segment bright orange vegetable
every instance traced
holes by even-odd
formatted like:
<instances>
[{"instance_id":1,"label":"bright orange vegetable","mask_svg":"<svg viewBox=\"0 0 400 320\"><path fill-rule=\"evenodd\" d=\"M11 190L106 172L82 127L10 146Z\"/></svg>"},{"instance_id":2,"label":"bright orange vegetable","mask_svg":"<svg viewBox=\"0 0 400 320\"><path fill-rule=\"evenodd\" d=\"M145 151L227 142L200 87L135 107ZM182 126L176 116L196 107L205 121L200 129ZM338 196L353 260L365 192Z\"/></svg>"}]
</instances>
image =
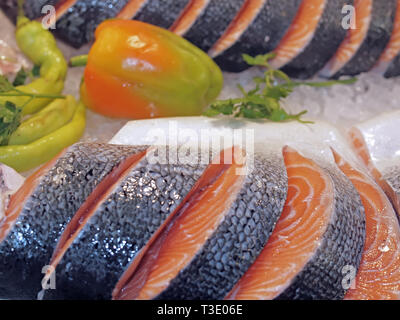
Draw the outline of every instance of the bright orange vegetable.
<instances>
[{"instance_id":1,"label":"bright orange vegetable","mask_svg":"<svg viewBox=\"0 0 400 320\"><path fill-rule=\"evenodd\" d=\"M138 21L114 19L103 22L97 29L95 34L96 40L90 51L84 74L84 81L81 88L81 97L88 107L97 112L110 117L139 119L155 117L180 116L200 115L209 104L216 99L222 88L223 80L222 73L219 68L208 55L184 39L164 29Z\"/></svg>"}]
</instances>

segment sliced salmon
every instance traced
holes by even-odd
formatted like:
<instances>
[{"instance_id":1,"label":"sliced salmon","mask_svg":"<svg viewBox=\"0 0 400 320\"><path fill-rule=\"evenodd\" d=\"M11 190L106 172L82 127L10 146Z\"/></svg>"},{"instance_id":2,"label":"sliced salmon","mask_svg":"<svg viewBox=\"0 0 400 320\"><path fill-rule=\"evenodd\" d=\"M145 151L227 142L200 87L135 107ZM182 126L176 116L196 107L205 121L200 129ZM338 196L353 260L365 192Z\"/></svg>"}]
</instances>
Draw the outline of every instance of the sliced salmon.
<instances>
[{"instance_id":1,"label":"sliced salmon","mask_svg":"<svg viewBox=\"0 0 400 320\"><path fill-rule=\"evenodd\" d=\"M59 2L63 3L68 2L72 2L72 1L76 2L78 0L61 0L63 1L57 0L25 0L23 4L24 13L26 17L30 19L34 19L38 18L43 15L42 10L44 6L49 5L56 6ZM18 13L18 2L15 0L10 1L0 1L0 8L3 10L7 17L15 21L17 17Z\"/></svg>"},{"instance_id":2,"label":"sliced salmon","mask_svg":"<svg viewBox=\"0 0 400 320\"><path fill-rule=\"evenodd\" d=\"M208 51L214 43L218 40L234 18L245 1L246 0L232 0L228 1L212 0L192 0L186 9L170 29L179 35L184 37L203 50Z\"/></svg>"},{"instance_id":3,"label":"sliced salmon","mask_svg":"<svg viewBox=\"0 0 400 320\"><path fill-rule=\"evenodd\" d=\"M12 198L0 227L0 254L2 258L0 262L0 290L1 298L25 298L34 299L41 288L42 271L49 261L59 238L65 227L87 198L101 181L107 177L120 162L131 161L135 154L146 147L137 148L99 144L78 144L69 148L57 158L51 161L35 174L31 176Z\"/></svg>"},{"instance_id":4,"label":"sliced salmon","mask_svg":"<svg viewBox=\"0 0 400 320\"><path fill-rule=\"evenodd\" d=\"M281 216L269 240L261 253L254 263L226 297L226 299L249 300L284 299L338 299L343 298L345 291L342 285L342 269L349 264L357 267L359 263L364 240L363 217L363 209L355 191L347 180L336 173L331 175L313 161L302 156L292 148L285 147L283 151L288 177L288 196Z\"/></svg>"},{"instance_id":5,"label":"sliced salmon","mask_svg":"<svg viewBox=\"0 0 400 320\"><path fill-rule=\"evenodd\" d=\"M397 77L400 76L400 55L397 55L392 61L384 75L387 78Z\"/></svg>"},{"instance_id":6,"label":"sliced salmon","mask_svg":"<svg viewBox=\"0 0 400 320\"><path fill-rule=\"evenodd\" d=\"M267 53L274 50L288 29L299 7L301 0L246 0L239 12L219 39L213 46L209 53L224 70L236 72L242 71L249 67L243 60L242 55L245 53L253 56Z\"/></svg>"},{"instance_id":7,"label":"sliced salmon","mask_svg":"<svg viewBox=\"0 0 400 320\"><path fill-rule=\"evenodd\" d=\"M386 72L390 72L390 68L392 67L392 63L396 57L400 55L400 0L397 0L397 9L396 13L394 26L392 34L389 42L385 50L379 59L376 65L374 66L373 71L383 74L386 74Z\"/></svg>"},{"instance_id":8,"label":"sliced salmon","mask_svg":"<svg viewBox=\"0 0 400 320\"><path fill-rule=\"evenodd\" d=\"M257 257L268 238L282 210L286 198L287 182L283 161L277 153L273 153L256 155L254 168L248 176L237 175L237 170L244 166L234 163L211 185L200 189L180 211L172 222L149 245L139 259L133 261L132 266L118 284L113 295L115 299L220 299L224 297Z\"/></svg>"},{"instance_id":9,"label":"sliced salmon","mask_svg":"<svg viewBox=\"0 0 400 320\"><path fill-rule=\"evenodd\" d=\"M170 147L165 150L165 156L151 161L150 155L152 151L148 152L147 156L134 163L122 174L117 174L118 179L113 185L104 180L86 200L64 231L49 263L52 267L44 280L46 282L55 271L56 277L56 289L45 291L43 299L110 299L112 291L125 270L155 232L165 224L176 209L191 191L194 186L199 179L205 179L203 175L207 176L209 171L204 172L206 165L200 163L200 157L193 156L185 162L175 162L173 155L177 152L176 148Z\"/></svg>"},{"instance_id":10,"label":"sliced salmon","mask_svg":"<svg viewBox=\"0 0 400 320\"><path fill-rule=\"evenodd\" d=\"M296 16L293 22L283 38L273 52L276 54L275 58L271 60L271 66L277 69L281 68L287 64L300 54L308 45L312 40L314 35L317 30L327 4L329 0L303 0L300 6Z\"/></svg>"},{"instance_id":11,"label":"sliced salmon","mask_svg":"<svg viewBox=\"0 0 400 320\"><path fill-rule=\"evenodd\" d=\"M116 18L129 20L134 18L134 16L138 14L138 13L146 4L150 2L149 0L127 0L125 4L121 11L117 14Z\"/></svg>"},{"instance_id":12,"label":"sliced salmon","mask_svg":"<svg viewBox=\"0 0 400 320\"><path fill-rule=\"evenodd\" d=\"M374 66L383 52L389 42L393 30L396 10L397 0L380 1L372 0L355 0L354 4L355 8L355 27L349 29L345 39L335 54L322 71L321 75L325 77L332 77L337 78L343 75L354 75L368 71Z\"/></svg>"},{"instance_id":13,"label":"sliced salmon","mask_svg":"<svg viewBox=\"0 0 400 320\"><path fill-rule=\"evenodd\" d=\"M191 0L186 7L180 16L171 27L171 31L181 36L183 36L192 26L198 18L203 12L211 1L212 0Z\"/></svg>"},{"instance_id":14,"label":"sliced salmon","mask_svg":"<svg viewBox=\"0 0 400 320\"><path fill-rule=\"evenodd\" d=\"M50 4L55 3L56 16L56 20L59 20L71 7L75 5L78 0L62 0L60 1L52 1L47 4ZM43 6L40 10L41 12L42 10Z\"/></svg>"},{"instance_id":15,"label":"sliced salmon","mask_svg":"<svg viewBox=\"0 0 400 320\"><path fill-rule=\"evenodd\" d=\"M117 16L117 18L126 19L133 19L145 22L156 25L160 27L167 28L171 27L176 20L191 0L130 0L121 11Z\"/></svg>"},{"instance_id":16,"label":"sliced salmon","mask_svg":"<svg viewBox=\"0 0 400 320\"><path fill-rule=\"evenodd\" d=\"M352 182L359 193L365 209L366 221L366 234L365 245L360 266L352 286L346 294L345 299L352 300L379 300L400 299L400 230L396 215L389 201L381 190L369 176L353 168L334 151L335 160L340 168Z\"/></svg>"},{"instance_id":17,"label":"sliced salmon","mask_svg":"<svg viewBox=\"0 0 400 320\"><path fill-rule=\"evenodd\" d=\"M290 45L289 40L300 45L297 56L284 65L283 71L292 77L297 78L305 79L313 77L317 72L321 70L337 50L340 45L346 36L346 30L342 27L343 14L342 12L345 5L352 5L354 1L344 0L331 0L326 2L322 15L319 20L318 25L315 31L312 30L313 24L309 25L310 14L313 14L312 6L317 6L313 3L308 4L304 1L305 10L304 17L301 10L298 16L294 23L293 35L291 39L289 33L286 37L287 44L282 43L281 48L278 47L277 52L278 55L277 60L278 62L280 53L285 53L285 45L287 49ZM299 40L299 35L295 35L302 31L294 28L301 28L305 27L309 27L308 32L313 33L311 41L304 46ZM301 22L301 18L308 20Z\"/></svg>"},{"instance_id":18,"label":"sliced salmon","mask_svg":"<svg viewBox=\"0 0 400 320\"><path fill-rule=\"evenodd\" d=\"M77 48L94 40L94 31L100 23L107 19L113 18L121 11L128 1L128 0L115 1L115 0L94 1L88 0L63 0L57 2L56 10L57 20L55 32L59 38L68 41L69 44Z\"/></svg>"},{"instance_id":19,"label":"sliced salmon","mask_svg":"<svg viewBox=\"0 0 400 320\"><path fill-rule=\"evenodd\" d=\"M399 168L400 166L397 166L396 169L389 169L386 175L378 170L371 158L368 148L367 144L361 132L358 128L354 127L349 132L350 141L353 146L356 153L367 168L375 180L389 198L398 215L400 216L400 188L398 185L400 180L399 176L400 172Z\"/></svg>"}]
</instances>

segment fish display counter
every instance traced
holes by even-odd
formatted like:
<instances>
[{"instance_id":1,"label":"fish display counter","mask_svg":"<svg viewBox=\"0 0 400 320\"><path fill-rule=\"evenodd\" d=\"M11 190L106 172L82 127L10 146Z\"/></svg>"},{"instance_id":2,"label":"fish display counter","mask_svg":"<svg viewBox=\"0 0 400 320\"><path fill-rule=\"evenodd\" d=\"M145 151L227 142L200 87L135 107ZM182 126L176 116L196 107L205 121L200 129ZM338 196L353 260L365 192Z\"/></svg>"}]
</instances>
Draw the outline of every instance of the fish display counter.
<instances>
[{"instance_id":1,"label":"fish display counter","mask_svg":"<svg viewBox=\"0 0 400 320\"><path fill-rule=\"evenodd\" d=\"M400 77L400 0L357 0L351 1L317 0L279 1L271 0L205 1L201 0L61 1L8 0L0 2L0 299L27 300L282 300L400 300Z\"/></svg>"}]
</instances>

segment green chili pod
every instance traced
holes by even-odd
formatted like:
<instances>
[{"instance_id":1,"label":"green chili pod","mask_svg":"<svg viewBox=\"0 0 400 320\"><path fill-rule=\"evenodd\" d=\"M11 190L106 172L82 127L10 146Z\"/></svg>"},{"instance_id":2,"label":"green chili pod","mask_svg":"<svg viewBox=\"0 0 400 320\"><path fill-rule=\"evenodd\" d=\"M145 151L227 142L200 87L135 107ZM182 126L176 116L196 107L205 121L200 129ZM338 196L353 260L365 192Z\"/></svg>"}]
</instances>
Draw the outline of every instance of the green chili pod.
<instances>
[{"instance_id":1,"label":"green chili pod","mask_svg":"<svg viewBox=\"0 0 400 320\"><path fill-rule=\"evenodd\" d=\"M43 109L28 119L23 122L11 136L7 145L21 145L28 144L53 132L63 126L70 121L73 116L77 104L75 98L72 96L67 96L66 99L56 99Z\"/></svg>"},{"instance_id":2,"label":"green chili pod","mask_svg":"<svg viewBox=\"0 0 400 320\"><path fill-rule=\"evenodd\" d=\"M83 134L85 129L85 117L86 109L83 103L79 103L76 109L73 117L71 121L62 127L55 131L29 144L24 145L6 146L0 147L0 162L9 166L20 172L27 171L36 167L50 160L65 148L79 141Z\"/></svg>"}]
</instances>

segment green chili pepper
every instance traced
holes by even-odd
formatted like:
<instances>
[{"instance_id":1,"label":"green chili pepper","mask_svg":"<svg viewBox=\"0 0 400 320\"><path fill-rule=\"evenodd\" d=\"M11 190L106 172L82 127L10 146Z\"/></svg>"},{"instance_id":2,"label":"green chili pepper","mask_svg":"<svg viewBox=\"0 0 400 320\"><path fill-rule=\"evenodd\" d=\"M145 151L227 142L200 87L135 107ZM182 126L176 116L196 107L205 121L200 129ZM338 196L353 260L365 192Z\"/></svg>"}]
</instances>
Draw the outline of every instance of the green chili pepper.
<instances>
[{"instance_id":1,"label":"green chili pepper","mask_svg":"<svg viewBox=\"0 0 400 320\"><path fill-rule=\"evenodd\" d=\"M67 96L66 99L56 99L43 109L22 123L12 135L9 140L8 145L21 145L28 144L49 134L63 126L70 121L76 108L76 99L72 96Z\"/></svg>"},{"instance_id":2,"label":"green chili pepper","mask_svg":"<svg viewBox=\"0 0 400 320\"><path fill-rule=\"evenodd\" d=\"M20 16L17 21L16 38L18 45L23 53L36 65L40 66L40 77L27 85L17 86L16 89L22 92L31 94L52 95L57 95L61 93L64 86L64 82L67 70L67 63L62 53L58 48L54 37L51 32L43 28L42 23L35 21L30 21L27 17ZM32 114L41 109L54 99L52 98L33 98L21 95L11 96L3 95L7 97L0 97L0 103L5 103L6 100L11 102L18 106L23 106L22 115Z\"/></svg>"},{"instance_id":3,"label":"green chili pepper","mask_svg":"<svg viewBox=\"0 0 400 320\"><path fill-rule=\"evenodd\" d=\"M29 144L12 146L4 146L0 147L0 162L9 166L20 172L26 171L36 167L50 160L65 148L79 141L85 130L85 117L86 109L83 103L79 103L76 109L73 117L71 121L62 127L55 131Z\"/></svg>"}]
</instances>

